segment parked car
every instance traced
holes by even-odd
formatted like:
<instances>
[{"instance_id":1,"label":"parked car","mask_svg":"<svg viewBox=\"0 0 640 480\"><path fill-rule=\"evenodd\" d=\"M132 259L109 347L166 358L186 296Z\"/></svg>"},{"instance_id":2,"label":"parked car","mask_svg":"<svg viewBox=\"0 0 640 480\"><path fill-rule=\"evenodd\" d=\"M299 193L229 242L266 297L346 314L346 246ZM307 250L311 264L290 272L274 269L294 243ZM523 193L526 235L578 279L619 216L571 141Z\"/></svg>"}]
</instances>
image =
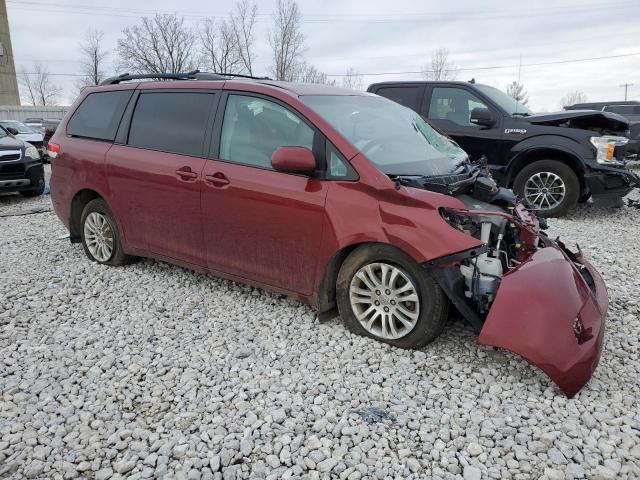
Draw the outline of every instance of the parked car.
<instances>
[{"instance_id":1,"label":"parked car","mask_svg":"<svg viewBox=\"0 0 640 480\"><path fill-rule=\"evenodd\" d=\"M627 120L615 113L590 111L569 111L545 114L535 114L502 91L490 86L467 82L383 82L369 86L368 91L389 98L418 112L453 139L474 159L486 154L492 174L501 185L512 188L529 206L534 206L543 216L563 216L580 201L593 197L621 198L640 185L640 178L625 167L625 147L629 125Z\"/></svg>"},{"instance_id":2,"label":"parked car","mask_svg":"<svg viewBox=\"0 0 640 480\"><path fill-rule=\"evenodd\" d=\"M41 129L43 137L43 140L45 147L57 128L61 120L59 119L44 119L42 125Z\"/></svg>"},{"instance_id":3,"label":"parked car","mask_svg":"<svg viewBox=\"0 0 640 480\"><path fill-rule=\"evenodd\" d=\"M39 117L29 117L24 120L23 123L28 126L35 129L40 130L42 126L43 120L43 118Z\"/></svg>"},{"instance_id":4,"label":"parked car","mask_svg":"<svg viewBox=\"0 0 640 480\"><path fill-rule=\"evenodd\" d=\"M43 150L43 135L32 128L20 122L13 120L0 120L0 126L4 127L7 131L16 137L36 147L42 156Z\"/></svg>"},{"instance_id":5,"label":"parked car","mask_svg":"<svg viewBox=\"0 0 640 480\"><path fill-rule=\"evenodd\" d=\"M574 253L541 232L537 216L518 203L511 191L496 186L481 165L469 164L466 153L407 108L377 96L326 86L259 80L224 80L214 74L166 74L187 81L129 82L142 76L123 75L82 91L47 146L52 157L51 193L54 210L69 230L71 242L81 242L90 261L116 266L126 264L131 256L151 257L297 297L316 307L321 319L331 317L336 308L349 330L401 348L421 348L441 334L452 303L479 334L478 343L500 347L518 353L546 372L568 396L572 396L588 381L600 358L608 299L603 280L580 252Z\"/></svg>"},{"instance_id":6,"label":"parked car","mask_svg":"<svg viewBox=\"0 0 640 480\"><path fill-rule=\"evenodd\" d=\"M630 123L628 135L629 139L627 146L627 150L628 158L636 160L640 154L640 102L636 101L612 101L608 102L596 102L575 104L564 108L567 110L579 110L590 109L610 112L618 114L626 118Z\"/></svg>"},{"instance_id":7,"label":"parked car","mask_svg":"<svg viewBox=\"0 0 640 480\"><path fill-rule=\"evenodd\" d=\"M38 151L34 146L10 134L4 127L0 125L0 193L17 192L26 197L40 196L44 192L45 184L43 164Z\"/></svg>"}]
</instances>

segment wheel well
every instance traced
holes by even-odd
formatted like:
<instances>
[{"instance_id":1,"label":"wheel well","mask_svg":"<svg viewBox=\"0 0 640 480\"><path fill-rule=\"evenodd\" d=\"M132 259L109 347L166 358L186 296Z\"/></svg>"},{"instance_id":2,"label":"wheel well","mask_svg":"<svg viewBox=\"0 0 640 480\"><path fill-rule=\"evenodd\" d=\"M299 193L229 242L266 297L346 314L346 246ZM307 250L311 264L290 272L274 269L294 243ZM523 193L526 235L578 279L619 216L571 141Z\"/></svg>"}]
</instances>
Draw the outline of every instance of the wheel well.
<instances>
[{"instance_id":1,"label":"wheel well","mask_svg":"<svg viewBox=\"0 0 640 480\"><path fill-rule=\"evenodd\" d=\"M371 242L363 242L349 245L338 251L327 265L320 288L318 296L318 313L326 312L336 308L336 286L338 274L343 263L353 250L360 246Z\"/></svg>"},{"instance_id":2,"label":"wheel well","mask_svg":"<svg viewBox=\"0 0 640 480\"><path fill-rule=\"evenodd\" d=\"M81 215L87 203L97 198L103 198L96 192L89 189L85 189L76 193L71 203L71 208L69 228L71 242L78 243L81 241Z\"/></svg>"},{"instance_id":3,"label":"wheel well","mask_svg":"<svg viewBox=\"0 0 640 480\"><path fill-rule=\"evenodd\" d=\"M583 192L586 188L584 176L584 169L579 160L570 154L554 149L538 149L522 155L516 158L508 173L507 182L508 187L512 189L515 178L520 171L527 165L536 161L543 160L551 160L560 162L566 164L573 170L577 177L580 184L581 192Z\"/></svg>"}]
</instances>

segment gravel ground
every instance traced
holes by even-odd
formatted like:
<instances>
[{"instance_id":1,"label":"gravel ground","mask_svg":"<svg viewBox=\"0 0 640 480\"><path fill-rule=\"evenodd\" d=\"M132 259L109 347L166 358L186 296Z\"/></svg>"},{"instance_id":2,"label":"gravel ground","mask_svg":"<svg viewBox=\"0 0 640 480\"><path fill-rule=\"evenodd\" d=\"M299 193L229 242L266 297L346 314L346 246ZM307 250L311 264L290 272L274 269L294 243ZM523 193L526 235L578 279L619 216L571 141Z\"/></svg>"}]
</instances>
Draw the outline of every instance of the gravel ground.
<instances>
[{"instance_id":1,"label":"gravel ground","mask_svg":"<svg viewBox=\"0 0 640 480\"><path fill-rule=\"evenodd\" d=\"M58 238L67 232L52 212L0 219L0 478L242 478L380 478L610 479L640 477L640 361L639 357L640 269L635 242L640 236L640 209L604 209L586 204L567 219L551 221L550 234L561 234L568 244L577 241L605 278L611 298L606 343L601 363L590 383L572 400L567 400L545 375L513 355L475 345L472 330L455 321L436 342L419 352L404 351L349 334L337 320L319 325L311 309L291 299L158 262L143 260L122 269L90 264L80 246ZM49 197L27 200L15 195L0 197L0 214L49 207ZM380 415L368 424L358 411L374 407Z\"/></svg>"}]
</instances>

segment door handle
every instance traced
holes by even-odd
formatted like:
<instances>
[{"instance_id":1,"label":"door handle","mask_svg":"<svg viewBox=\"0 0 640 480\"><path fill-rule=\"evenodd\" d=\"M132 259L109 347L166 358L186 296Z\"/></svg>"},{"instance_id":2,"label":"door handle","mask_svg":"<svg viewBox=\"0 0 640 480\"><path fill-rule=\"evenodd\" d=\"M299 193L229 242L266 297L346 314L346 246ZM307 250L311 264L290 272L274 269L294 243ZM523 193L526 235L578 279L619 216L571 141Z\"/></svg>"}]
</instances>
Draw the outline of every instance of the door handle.
<instances>
[{"instance_id":1,"label":"door handle","mask_svg":"<svg viewBox=\"0 0 640 480\"><path fill-rule=\"evenodd\" d=\"M222 172L217 172L212 175L204 175L205 182L215 187L221 188L229 185L230 181Z\"/></svg>"},{"instance_id":2,"label":"door handle","mask_svg":"<svg viewBox=\"0 0 640 480\"><path fill-rule=\"evenodd\" d=\"M187 181L195 180L198 176L198 174L197 173L192 171L190 167L186 166L175 171L177 177L182 180Z\"/></svg>"}]
</instances>

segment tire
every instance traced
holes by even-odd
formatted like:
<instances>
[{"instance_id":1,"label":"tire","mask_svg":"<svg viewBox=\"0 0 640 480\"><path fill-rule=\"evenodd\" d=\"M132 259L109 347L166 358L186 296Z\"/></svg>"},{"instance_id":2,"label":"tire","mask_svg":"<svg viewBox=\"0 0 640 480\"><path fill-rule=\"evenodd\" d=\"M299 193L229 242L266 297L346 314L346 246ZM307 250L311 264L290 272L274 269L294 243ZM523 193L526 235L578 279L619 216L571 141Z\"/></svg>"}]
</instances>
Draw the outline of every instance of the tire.
<instances>
[{"instance_id":1,"label":"tire","mask_svg":"<svg viewBox=\"0 0 640 480\"><path fill-rule=\"evenodd\" d=\"M358 247L346 258L339 271L336 288L337 301L339 312L347 328L352 332L362 336L367 336L400 348L409 349L418 349L425 346L439 336L443 329L448 317L449 302L444 293L433 278L406 254L388 245L382 244L370 244ZM377 289L368 289L361 276L368 266L379 281L384 278L383 267L387 273L386 278L390 279L394 271L398 272L389 284L397 286L396 290L405 290L401 295L395 296L390 288L384 290L384 282L380 282L380 296L376 294ZM396 336L388 326L385 334L382 323L383 308L388 308L385 318L387 325L395 324ZM418 302L397 300L394 304L394 299L409 298L412 291L416 294ZM362 315L371 307L374 312L363 319ZM373 294L369 297L356 292L362 292L363 288ZM399 320L398 315L414 325L410 326ZM404 312L408 312L416 319L411 319ZM357 318L358 314L362 317L363 323ZM351 300L356 299L355 307ZM368 330L366 324L372 325ZM375 321L370 322L375 315ZM405 287L410 283L412 287ZM368 275L367 280L372 281ZM379 302L376 307L375 301Z\"/></svg>"},{"instance_id":2,"label":"tire","mask_svg":"<svg viewBox=\"0 0 640 480\"><path fill-rule=\"evenodd\" d=\"M31 190L23 190L19 192L23 197L28 198L32 198L40 196L44 193L45 186L41 186L41 187Z\"/></svg>"},{"instance_id":3,"label":"tire","mask_svg":"<svg viewBox=\"0 0 640 480\"><path fill-rule=\"evenodd\" d=\"M513 186L514 192L528 204L537 208L539 215L546 217L563 217L567 212L575 207L580 196L580 184L576 173L567 165L559 161L551 160L540 160L526 166L516 175ZM560 194L560 181L564 189L562 199L554 198L551 193ZM536 192L540 191L539 196Z\"/></svg>"},{"instance_id":4,"label":"tire","mask_svg":"<svg viewBox=\"0 0 640 480\"><path fill-rule=\"evenodd\" d=\"M84 250L88 258L93 261L99 263L114 266L120 266L129 263L130 257L124 253L122 246L121 235L119 231L113 214L104 200L100 198L89 201L83 211L81 217L81 237ZM105 242L111 245L110 252L95 247L96 243L91 241L91 236L97 231L102 232L102 238L111 238L111 242Z\"/></svg>"}]
</instances>

